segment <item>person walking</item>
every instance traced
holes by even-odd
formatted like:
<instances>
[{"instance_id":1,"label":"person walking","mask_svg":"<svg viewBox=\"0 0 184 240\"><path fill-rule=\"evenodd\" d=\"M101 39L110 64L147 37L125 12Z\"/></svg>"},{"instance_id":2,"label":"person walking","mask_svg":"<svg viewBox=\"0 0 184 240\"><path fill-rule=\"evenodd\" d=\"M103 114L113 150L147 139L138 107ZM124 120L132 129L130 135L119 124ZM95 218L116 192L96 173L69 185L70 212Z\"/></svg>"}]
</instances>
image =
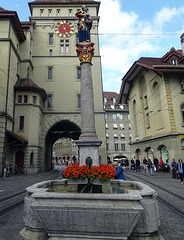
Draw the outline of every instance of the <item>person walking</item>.
<instances>
[{"instance_id":1,"label":"person walking","mask_svg":"<svg viewBox=\"0 0 184 240\"><path fill-rule=\"evenodd\" d=\"M136 168L136 172L139 170L140 173L140 161L138 157L136 160L136 165L135 163Z\"/></svg>"},{"instance_id":2,"label":"person walking","mask_svg":"<svg viewBox=\"0 0 184 240\"><path fill-rule=\"evenodd\" d=\"M117 162L113 162L112 165L115 169L116 171L115 179L125 180L126 182L126 178L124 177L123 170L121 166L120 165L119 167Z\"/></svg>"},{"instance_id":3,"label":"person walking","mask_svg":"<svg viewBox=\"0 0 184 240\"><path fill-rule=\"evenodd\" d=\"M160 166L162 171L163 171L163 167L164 163L162 158L160 156Z\"/></svg>"},{"instance_id":4,"label":"person walking","mask_svg":"<svg viewBox=\"0 0 184 240\"><path fill-rule=\"evenodd\" d=\"M147 164L148 169L148 173L152 175L153 175L153 172L152 163L151 159L148 159L148 166Z\"/></svg>"},{"instance_id":5,"label":"person walking","mask_svg":"<svg viewBox=\"0 0 184 240\"><path fill-rule=\"evenodd\" d=\"M174 158L171 164L172 172L172 178L176 179L177 177L177 164Z\"/></svg>"},{"instance_id":6,"label":"person walking","mask_svg":"<svg viewBox=\"0 0 184 240\"><path fill-rule=\"evenodd\" d=\"M177 173L179 173L181 181L181 184L183 184L184 168L184 164L182 163L182 159L179 159L179 161L177 165Z\"/></svg>"},{"instance_id":7,"label":"person walking","mask_svg":"<svg viewBox=\"0 0 184 240\"><path fill-rule=\"evenodd\" d=\"M157 158L155 156L154 159L154 163L156 170L157 173L159 170L159 162Z\"/></svg>"}]
</instances>

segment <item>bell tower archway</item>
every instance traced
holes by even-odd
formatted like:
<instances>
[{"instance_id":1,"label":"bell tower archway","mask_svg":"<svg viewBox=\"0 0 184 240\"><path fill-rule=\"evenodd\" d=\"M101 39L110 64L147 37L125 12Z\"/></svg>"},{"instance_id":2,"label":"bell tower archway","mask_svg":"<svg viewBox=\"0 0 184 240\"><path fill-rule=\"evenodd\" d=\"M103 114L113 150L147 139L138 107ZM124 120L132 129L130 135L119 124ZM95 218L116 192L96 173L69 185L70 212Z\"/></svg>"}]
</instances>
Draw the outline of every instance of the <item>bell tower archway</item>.
<instances>
[{"instance_id":1,"label":"bell tower archway","mask_svg":"<svg viewBox=\"0 0 184 240\"><path fill-rule=\"evenodd\" d=\"M79 126L78 126L74 123L68 120L61 120L61 121L55 124L48 130L45 140L45 166L47 170L50 170L52 167L52 151L53 145L58 139L63 138L69 138L74 140L78 140L80 135L81 135L81 130Z\"/></svg>"}]
</instances>

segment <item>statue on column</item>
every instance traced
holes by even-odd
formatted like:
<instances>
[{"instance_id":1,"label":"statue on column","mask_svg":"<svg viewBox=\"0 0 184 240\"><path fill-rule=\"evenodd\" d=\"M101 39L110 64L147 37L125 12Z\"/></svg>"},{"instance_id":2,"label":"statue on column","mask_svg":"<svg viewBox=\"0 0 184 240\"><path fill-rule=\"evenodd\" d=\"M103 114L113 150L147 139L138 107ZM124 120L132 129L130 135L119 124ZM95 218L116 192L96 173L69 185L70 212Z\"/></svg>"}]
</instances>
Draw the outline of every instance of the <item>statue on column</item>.
<instances>
[{"instance_id":1,"label":"statue on column","mask_svg":"<svg viewBox=\"0 0 184 240\"><path fill-rule=\"evenodd\" d=\"M78 31L79 39L79 43L84 42L91 42L90 33L90 31L92 27L92 20L91 16L86 12L88 12L88 8L84 5L82 7L82 11L77 12L75 15L79 18L78 25Z\"/></svg>"}]
</instances>

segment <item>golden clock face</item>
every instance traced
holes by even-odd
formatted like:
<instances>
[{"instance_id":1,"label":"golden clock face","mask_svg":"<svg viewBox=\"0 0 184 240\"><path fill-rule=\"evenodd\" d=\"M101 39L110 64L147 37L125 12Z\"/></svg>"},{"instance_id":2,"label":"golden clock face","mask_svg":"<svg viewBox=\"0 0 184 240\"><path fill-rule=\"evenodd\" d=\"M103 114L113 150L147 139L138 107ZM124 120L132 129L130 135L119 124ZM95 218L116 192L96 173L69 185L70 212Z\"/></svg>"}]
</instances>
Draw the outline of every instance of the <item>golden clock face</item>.
<instances>
[{"instance_id":1,"label":"golden clock face","mask_svg":"<svg viewBox=\"0 0 184 240\"><path fill-rule=\"evenodd\" d=\"M72 36L74 32L74 27L73 23L67 20L65 20L58 22L55 26L55 34L62 38L68 38Z\"/></svg>"}]
</instances>

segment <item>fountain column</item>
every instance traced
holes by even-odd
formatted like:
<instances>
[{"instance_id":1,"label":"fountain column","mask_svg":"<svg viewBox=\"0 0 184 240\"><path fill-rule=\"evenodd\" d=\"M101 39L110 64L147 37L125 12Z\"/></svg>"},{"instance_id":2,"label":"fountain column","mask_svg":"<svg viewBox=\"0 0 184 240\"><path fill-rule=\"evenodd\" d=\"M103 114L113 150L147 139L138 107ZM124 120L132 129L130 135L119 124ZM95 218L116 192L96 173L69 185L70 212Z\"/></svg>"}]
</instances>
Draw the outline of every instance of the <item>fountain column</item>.
<instances>
[{"instance_id":1,"label":"fountain column","mask_svg":"<svg viewBox=\"0 0 184 240\"><path fill-rule=\"evenodd\" d=\"M91 66L91 61L94 54L94 43L90 42L86 42L84 43L79 43L75 46L77 46L77 53L80 61L81 69L81 131L82 129L80 138L76 142L77 145L79 149L79 164L81 165L85 165L85 161L87 157L91 157L94 165L98 166L99 164L99 146L100 146L102 142L98 140L95 127L94 104L93 85L92 81Z\"/></svg>"}]
</instances>

